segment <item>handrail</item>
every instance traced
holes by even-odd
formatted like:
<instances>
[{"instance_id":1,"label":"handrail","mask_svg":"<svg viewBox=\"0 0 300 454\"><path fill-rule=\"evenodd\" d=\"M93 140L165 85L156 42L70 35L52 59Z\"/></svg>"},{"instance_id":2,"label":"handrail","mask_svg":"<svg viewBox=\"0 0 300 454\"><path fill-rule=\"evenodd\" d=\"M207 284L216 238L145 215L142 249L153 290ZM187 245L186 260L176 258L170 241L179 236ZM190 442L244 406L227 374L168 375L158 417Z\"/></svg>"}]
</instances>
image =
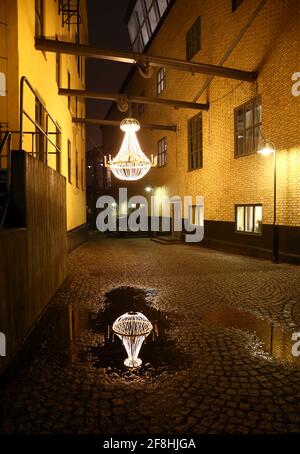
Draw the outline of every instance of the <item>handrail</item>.
<instances>
[{"instance_id":1,"label":"handrail","mask_svg":"<svg viewBox=\"0 0 300 454\"><path fill-rule=\"evenodd\" d=\"M23 143L23 133L24 135L23 126L23 120L24 114L46 138L46 164L48 161L48 142L58 150L58 147L52 142L48 136L49 132L48 131L48 123L49 123L48 119L50 119L55 128L61 133L61 129L55 120L46 108L44 101L43 101L29 81L26 76L22 76L20 83L20 134L19 147L21 151ZM46 114L46 131L44 131L38 123L30 117L28 113L24 109L24 89L25 83L31 92L38 100L41 104Z\"/></svg>"}]
</instances>

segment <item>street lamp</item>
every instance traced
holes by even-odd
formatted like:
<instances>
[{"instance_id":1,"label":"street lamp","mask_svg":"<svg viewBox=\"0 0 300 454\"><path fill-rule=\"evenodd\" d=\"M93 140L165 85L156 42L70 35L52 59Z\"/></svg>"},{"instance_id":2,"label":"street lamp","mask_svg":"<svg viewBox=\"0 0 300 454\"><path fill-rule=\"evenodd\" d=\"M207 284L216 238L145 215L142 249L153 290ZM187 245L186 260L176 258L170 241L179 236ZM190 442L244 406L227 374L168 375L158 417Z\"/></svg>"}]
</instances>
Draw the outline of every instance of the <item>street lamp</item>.
<instances>
[{"instance_id":1,"label":"street lamp","mask_svg":"<svg viewBox=\"0 0 300 454\"><path fill-rule=\"evenodd\" d=\"M267 156L273 154L274 160L273 158L274 181L273 188L274 186L274 191L273 204L274 202L273 211L273 262L278 264L279 254L279 233L278 226L276 223L276 205L277 205L276 201L277 197L276 176L276 149L273 143L266 139L264 139L259 143L257 152L262 155Z\"/></svg>"}]
</instances>

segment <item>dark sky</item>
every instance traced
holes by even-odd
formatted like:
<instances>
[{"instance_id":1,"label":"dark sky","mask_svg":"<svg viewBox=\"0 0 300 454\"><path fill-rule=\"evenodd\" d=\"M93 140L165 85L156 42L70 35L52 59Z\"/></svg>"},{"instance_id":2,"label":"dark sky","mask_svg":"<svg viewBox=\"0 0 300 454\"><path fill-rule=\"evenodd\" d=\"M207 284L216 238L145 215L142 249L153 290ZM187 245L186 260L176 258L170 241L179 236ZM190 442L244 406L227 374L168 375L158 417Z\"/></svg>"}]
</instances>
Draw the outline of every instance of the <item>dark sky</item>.
<instances>
[{"instance_id":1,"label":"dark sky","mask_svg":"<svg viewBox=\"0 0 300 454\"><path fill-rule=\"evenodd\" d=\"M130 0L87 0L88 9L89 35L90 45L105 49L126 50L131 50L130 42L124 18ZM127 74L131 67L130 65L105 61L88 59L86 66L86 81L87 89L104 92L118 92ZM100 118L104 118L111 104L107 102L95 100L87 100L87 117ZM100 132L98 126L90 125L87 129L87 140L89 149L100 144Z\"/></svg>"}]
</instances>

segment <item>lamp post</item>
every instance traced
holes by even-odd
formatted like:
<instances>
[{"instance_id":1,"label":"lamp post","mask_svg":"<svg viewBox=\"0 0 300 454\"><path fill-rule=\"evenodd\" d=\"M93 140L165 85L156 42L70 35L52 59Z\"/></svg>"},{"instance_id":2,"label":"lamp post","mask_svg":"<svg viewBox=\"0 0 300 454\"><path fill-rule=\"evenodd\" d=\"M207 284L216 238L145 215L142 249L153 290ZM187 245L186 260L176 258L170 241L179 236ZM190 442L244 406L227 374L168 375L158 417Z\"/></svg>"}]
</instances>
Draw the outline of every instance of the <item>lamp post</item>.
<instances>
[{"instance_id":1,"label":"lamp post","mask_svg":"<svg viewBox=\"0 0 300 454\"><path fill-rule=\"evenodd\" d=\"M274 190L273 205L273 262L278 264L279 254L279 231L278 226L276 221L277 193L277 189L276 166L276 149L273 143L269 140L263 139L258 146L258 153L267 156L273 153L273 161L274 179L273 186Z\"/></svg>"}]
</instances>

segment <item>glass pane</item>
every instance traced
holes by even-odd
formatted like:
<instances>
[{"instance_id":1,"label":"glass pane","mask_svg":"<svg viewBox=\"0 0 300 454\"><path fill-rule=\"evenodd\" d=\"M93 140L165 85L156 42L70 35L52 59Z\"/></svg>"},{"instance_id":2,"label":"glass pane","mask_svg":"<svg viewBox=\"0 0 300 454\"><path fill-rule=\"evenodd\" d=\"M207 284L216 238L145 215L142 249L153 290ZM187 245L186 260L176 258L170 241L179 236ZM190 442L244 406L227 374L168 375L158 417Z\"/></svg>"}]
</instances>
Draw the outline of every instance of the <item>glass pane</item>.
<instances>
[{"instance_id":1,"label":"glass pane","mask_svg":"<svg viewBox=\"0 0 300 454\"><path fill-rule=\"evenodd\" d=\"M139 23L141 25L144 19L144 13L142 5L141 0L139 0L136 2L135 11L138 17Z\"/></svg>"},{"instance_id":2,"label":"glass pane","mask_svg":"<svg viewBox=\"0 0 300 454\"><path fill-rule=\"evenodd\" d=\"M251 232L255 229L253 229L254 224L253 213L253 206L246 206L245 209L245 231L250 232Z\"/></svg>"},{"instance_id":3,"label":"glass pane","mask_svg":"<svg viewBox=\"0 0 300 454\"><path fill-rule=\"evenodd\" d=\"M254 122L256 125L261 123L262 121L262 109L261 102L262 101L258 100L255 102L254 117Z\"/></svg>"},{"instance_id":4,"label":"glass pane","mask_svg":"<svg viewBox=\"0 0 300 454\"><path fill-rule=\"evenodd\" d=\"M253 125L253 109L252 105L248 105L250 106L246 106L245 111L245 118L246 128L251 128Z\"/></svg>"},{"instance_id":5,"label":"glass pane","mask_svg":"<svg viewBox=\"0 0 300 454\"><path fill-rule=\"evenodd\" d=\"M239 231L243 231L245 230L244 225L244 207L240 206L238 208L237 206L236 219L236 230Z\"/></svg>"},{"instance_id":6,"label":"glass pane","mask_svg":"<svg viewBox=\"0 0 300 454\"><path fill-rule=\"evenodd\" d=\"M149 16L149 20L151 28L152 33L153 33L156 27L158 22L156 16L154 8L152 7L148 14Z\"/></svg>"},{"instance_id":7,"label":"glass pane","mask_svg":"<svg viewBox=\"0 0 300 454\"><path fill-rule=\"evenodd\" d=\"M160 15L162 16L165 11L167 7L167 1L165 0L157 0L157 1L159 8Z\"/></svg>"},{"instance_id":8,"label":"glass pane","mask_svg":"<svg viewBox=\"0 0 300 454\"><path fill-rule=\"evenodd\" d=\"M253 130L251 129L246 131L246 153L252 153L254 151L253 140Z\"/></svg>"},{"instance_id":9,"label":"glass pane","mask_svg":"<svg viewBox=\"0 0 300 454\"><path fill-rule=\"evenodd\" d=\"M261 141L263 139L260 127L256 126L258 127L255 127L254 134L255 146L255 150L257 150L258 146L258 145Z\"/></svg>"},{"instance_id":10,"label":"glass pane","mask_svg":"<svg viewBox=\"0 0 300 454\"><path fill-rule=\"evenodd\" d=\"M262 206L256 206L255 209L255 216L254 229L255 233L261 233L262 227Z\"/></svg>"},{"instance_id":11,"label":"glass pane","mask_svg":"<svg viewBox=\"0 0 300 454\"><path fill-rule=\"evenodd\" d=\"M146 24L146 22L145 22L142 28L142 33L144 44L145 46L148 43L149 39L148 32Z\"/></svg>"},{"instance_id":12,"label":"glass pane","mask_svg":"<svg viewBox=\"0 0 300 454\"><path fill-rule=\"evenodd\" d=\"M136 37L137 33L137 27L135 18L134 14L133 14L130 19L128 23L128 30L131 42L132 43L133 43Z\"/></svg>"}]
</instances>

